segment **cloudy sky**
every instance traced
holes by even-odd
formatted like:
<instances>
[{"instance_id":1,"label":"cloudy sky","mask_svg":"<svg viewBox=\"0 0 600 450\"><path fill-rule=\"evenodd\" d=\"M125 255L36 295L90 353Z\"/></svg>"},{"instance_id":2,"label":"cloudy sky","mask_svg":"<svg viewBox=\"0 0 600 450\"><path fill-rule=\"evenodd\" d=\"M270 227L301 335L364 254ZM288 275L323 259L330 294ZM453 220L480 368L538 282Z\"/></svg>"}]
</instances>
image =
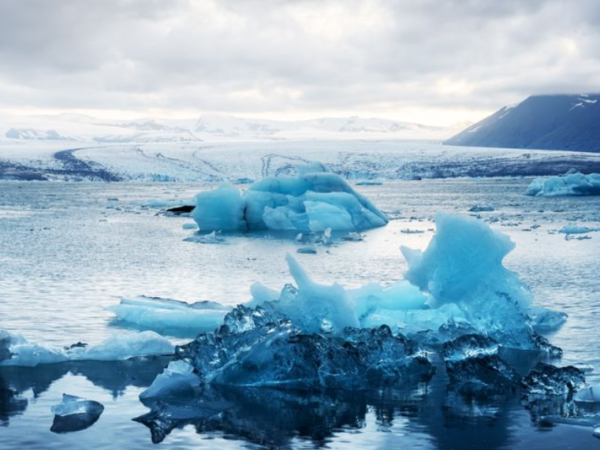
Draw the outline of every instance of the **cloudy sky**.
<instances>
[{"instance_id":1,"label":"cloudy sky","mask_svg":"<svg viewBox=\"0 0 600 450\"><path fill-rule=\"evenodd\" d=\"M23 0L0 0L0 112L11 114L69 111L119 118L141 116L188 117L214 113L267 118L307 118L351 115L374 116L439 125L476 120L506 104L516 103L530 94L600 92L600 0Z\"/></svg>"}]
</instances>

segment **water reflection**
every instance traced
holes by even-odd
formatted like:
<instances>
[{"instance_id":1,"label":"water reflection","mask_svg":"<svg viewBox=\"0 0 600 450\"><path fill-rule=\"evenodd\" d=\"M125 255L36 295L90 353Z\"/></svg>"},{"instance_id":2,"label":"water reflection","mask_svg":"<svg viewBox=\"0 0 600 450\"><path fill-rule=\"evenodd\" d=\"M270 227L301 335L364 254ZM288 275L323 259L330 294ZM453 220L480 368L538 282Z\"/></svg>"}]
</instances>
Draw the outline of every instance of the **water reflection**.
<instances>
[{"instance_id":1,"label":"water reflection","mask_svg":"<svg viewBox=\"0 0 600 450\"><path fill-rule=\"evenodd\" d=\"M390 387L366 391L330 391L309 393L260 388L237 388L217 386L202 386L178 396L143 402L150 411L133 419L149 428L152 443L175 442L168 436L173 433L189 438L189 434L180 431L191 426L199 438L219 436L251 445L269 448L296 448L299 442L315 448L330 446L344 435L352 441L365 435L385 449L390 441L405 445L430 446L441 449L481 449L483 444L487 450L512 448L519 439L515 434L529 416L537 429L548 429L542 418L565 409L565 401L545 402L543 411L536 405L524 405L531 409L531 415L524 409L519 392L481 396L450 390L443 372L433 382L401 387ZM49 365L37 368L0 367L0 425L9 426L10 418L24 413L30 405L22 394L30 390L35 398L51 388L52 384L69 374L85 377L97 387L110 392L116 401L138 401L134 399L121 398L130 386L147 388L168 363L167 358L144 358L119 362L83 362ZM110 425L106 432L118 424L109 421L102 426Z\"/></svg>"}]
</instances>

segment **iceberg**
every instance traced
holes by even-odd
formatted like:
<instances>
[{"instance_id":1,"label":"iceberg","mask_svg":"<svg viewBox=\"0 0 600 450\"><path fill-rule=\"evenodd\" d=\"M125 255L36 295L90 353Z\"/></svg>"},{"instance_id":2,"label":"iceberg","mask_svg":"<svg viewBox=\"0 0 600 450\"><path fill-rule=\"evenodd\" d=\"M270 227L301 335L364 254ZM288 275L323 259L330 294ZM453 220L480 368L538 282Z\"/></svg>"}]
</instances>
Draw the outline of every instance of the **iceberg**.
<instances>
[{"instance_id":1,"label":"iceberg","mask_svg":"<svg viewBox=\"0 0 600 450\"><path fill-rule=\"evenodd\" d=\"M64 433L78 431L88 428L97 421L104 410L104 406L101 403L66 394L63 394L61 403L52 407L51 410L55 416L51 431L57 433Z\"/></svg>"},{"instance_id":2,"label":"iceberg","mask_svg":"<svg viewBox=\"0 0 600 450\"><path fill-rule=\"evenodd\" d=\"M10 356L0 361L0 366L14 366L33 367L43 364L52 364L73 361L118 361L138 357L173 354L174 346L165 338L151 331L147 331L129 335L112 335L97 345L89 346L82 344L76 345L66 348L56 348L40 344L29 342L21 336L10 334L8 349Z\"/></svg>"},{"instance_id":3,"label":"iceberg","mask_svg":"<svg viewBox=\"0 0 600 450\"><path fill-rule=\"evenodd\" d=\"M600 385L592 385L580 390L575 394L574 399L575 401L585 403L600 403Z\"/></svg>"},{"instance_id":4,"label":"iceberg","mask_svg":"<svg viewBox=\"0 0 600 450\"><path fill-rule=\"evenodd\" d=\"M573 196L596 195L600 195L600 174L594 173L587 175L577 172L569 173L563 176L558 176L547 178L535 178L527 188L526 195L533 196L551 197L556 196Z\"/></svg>"},{"instance_id":5,"label":"iceberg","mask_svg":"<svg viewBox=\"0 0 600 450\"><path fill-rule=\"evenodd\" d=\"M322 165L312 165L298 169L298 177L266 178L251 185L244 193L228 184L223 184L213 191L199 193L196 197L196 206L191 215L198 225L201 232L221 231L226 232L241 232L259 230L280 230L285 231L322 232L326 230L355 232L386 225L389 219L366 198L358 193L345 181L337 175L327 171Z\"/></svg>"},{"instance_id":6,"label":"iceberg","mask_svg":"<svg viewBox=\"0 0 600 450\"><path fill-rule=\"evenodd\" d=\"M194 336L200 331L206 331L213 330L221 324L225 314L232 309L215 302L205 301L197 302L192 304L175 300L156 297L139 296L132 298L123 298L119 304L106 308L115 313L117 319L143 329L156 331L167 334L180 334L191 331Z\"/></svg>"}]
</instances>

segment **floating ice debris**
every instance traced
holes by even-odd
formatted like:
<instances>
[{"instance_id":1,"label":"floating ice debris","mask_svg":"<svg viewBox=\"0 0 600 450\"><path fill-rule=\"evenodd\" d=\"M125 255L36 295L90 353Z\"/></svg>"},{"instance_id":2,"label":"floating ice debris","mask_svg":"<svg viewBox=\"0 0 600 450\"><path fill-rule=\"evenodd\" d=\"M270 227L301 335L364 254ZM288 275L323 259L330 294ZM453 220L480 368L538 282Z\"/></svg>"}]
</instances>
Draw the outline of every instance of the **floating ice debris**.
<instances>
[{"instance_id":1,"label":"floating ice debris","mask_svg":"<svg viewBox=\"0 0 600 450\"><path fill-rule=\"evenodd\" d=\"M349 232L349 233L341 238L342 240L346 241L357 242L362 241L364 240L363 236L359 233L355 232Z\"/></svg>"},{"instance_id":2,"label":"floating ice debris","mask_svg":"<svg viewBox=\"0 0 600 450\"><path fill-rule=\"evenodd\" d=\"M562 227L559 231L559 233L568 234L566 235L577 234L584 234L597 231L600 231L600 228L591 228L583 226L571 225L567 225Z\"/></svg>"},{"instance_id":3,"label":"floating ice debris","mask_svg":"<svg viewBox=\"0 0 600 450\"><path fill-rule=\"evenodd\" d=\"M175 333L189 330L195 335L200 331L213 330L221 324L224 316L231 308L214 302L204 301L192 304L175 300L153 297L140 296L132 298L123 298L119 304L106 308L115 313L118 319L141 328L167 333Z\"/></svg>"},{"instance_id":4,"label":"floating ice debris","mask_svg":"<svg viewBox=\"0 0 600 450\"><path fill-rule=\"evenodd\" d=\"M491 212L495 211L495 208L493 206L489 205L475 205L468 210L471 212Z\"/></svg>"},{"instance_id":5,"label":"floating ice debris","mask_svg":"<svg viewBox=\"0 0 600 450\"><path fill-rule=\"evenodd\" d=\"M598 426L594 429L593 434L593 436L600 439L600 426Z\"/></svg>"},{"instance_id":6,"label":"floating ice debris","mask_svg":"<svg viewBox=\"0 0 600 450\"><path fill-rule=\"evenodd\" d=\"M528 309L528 315L531 320L531 325L536 332L541 333L549 332L558 330L566 321L569 316L565 313L541 307L533 307L533 306Z\"/></svg>"},{"instance_id":7,"label":"floating ice debris","mask_svg":"<svg viewBox=\"0 0 600 450\"><path fill-rule=\"evenodd\" d=\"M360 186L375 186L382 185L383 183L383 182L375 180L362 180L364 181L359 181L355 183L355 185Z\"/></svg>"},{"instance_id":8,"label":"floating ice debris","mask_svg":"<svg viewBox=\"0 0 600 450\"><path fill-rule=\"evenodd\" d=\"M194 230L198 229L198 226L194 223L186 223L182 225L182 229L187 230Z\"/></svg>"},{"instance_id":9,"label":"floating ice debris","mask_svg":"<svg viewBox=\"0 0 600 450\"><path fill-rule=\"evenodd\" d=\"M213 231L207 234L197 234L187 238L183 240L189 242L194 242L204 244L220 244L225 242L225 239L221 235L220 231Z\"/></svg>"},{"instance_id":10,"label":"floating ice debris","mask_svg":"<svg viewBox=\"0 0 600 450\"><path fill-rule=\"evenodd\" d=\"M75 396L64 394L61 403L52 407L51 410L55 416L51 431L57 433L63 433L79 431L88 428L96 422L104 410L104 406L100 403L96 401L88 400Z\"/></svg>"},{"instance_id":11,"label":"floating ice debris","mask_svg":"<svg viewBox=\"0 0 600 450\"><path fill-rule=\"evenodd\" d=\"M574 397L574 400L578 402L589 403L600 403L600 385L593 385L584 388L577 392Z\"/></svg>"},{"instance_id":12,"label":"floating ice debris","mask_svg":"<svg viewBox=\"0 0 600 450\"><path fill-rule=\"evenodd\" d=\"M558 176L547 178L537 178L533 180L527 189L526 195L535 196L570 196L593 195L600 195L600 174L593 174L585 175L577 173L569 173L563 176Z\"/></svg>"},{"instance_id":13,"label":"floating ice debris","mask_svg":"<svg viewBox=\"0 0 600 450\"><path fill-rule=\"evenodd\" d=\"M301 247L297 249L297 253L304 254L317 254L317 251L315 247L309 246L304 246L306 247Z\"/></svg>"},{"instance_id":14,"label":"floating ice debris","mask_svg":"<svg viewBox=\"0 0 600 450\"><path fill-rule=\"evenodd\" d=\"M165 338L151 331L147 331L136 334L114 335L94 346L79 346L63 348L55 348L41 344L31 343L21 336L15 335L10 335L10 343L8 349L10 353L10 357L0 361L0 366L21 366L32 367L42 364L50 364L71 361L115 361L138 357L158 355L168 355L173 353L173 345Z\"/></svg>"},{"instance_id":15,"label":"floating ice debris","mask_svg":"<svg viewBox=\"0 0 600 450\"><path fill-rule=\"evenodd\" d=\"M406 228L408 229L402 229L400 232L404 234L422 234L426 232L424 230L412 229Z\"/></svg>"},{"instance_id":16,"label":"floating ice debris","mask_svg":"<svg viewBox=\"0 0 600 450\"><path fill-rule=\"evenodd\" d=\"M255 183L244 193L228 184L223 184L215 190L199 193L196 197L196 207L191 214L201 231L208 232L218 230L226 232L242 232L250 230L291 230L321 232L329 228L336 231L358 231L386 225L389 219L367 199L355 191L343 179L319 166L312 165L303 169L299 168L299 177L267 178Z\"/></svg>"}]
</instances>

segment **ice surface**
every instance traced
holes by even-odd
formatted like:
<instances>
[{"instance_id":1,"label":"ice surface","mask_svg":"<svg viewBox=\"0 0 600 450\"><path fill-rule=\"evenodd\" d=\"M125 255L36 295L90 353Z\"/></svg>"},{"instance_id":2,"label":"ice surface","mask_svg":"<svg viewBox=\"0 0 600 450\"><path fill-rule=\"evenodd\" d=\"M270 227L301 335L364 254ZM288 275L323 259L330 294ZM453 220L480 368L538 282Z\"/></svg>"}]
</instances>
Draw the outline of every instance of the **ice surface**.
<instances>
[{"instance_id":1,"label":"ice surface","mask_svg":"<svg viewBox=\"0 0 600 450\"><path fill-rule=\"evenodd\" d=\"M558 176L547 178L537 178L533 180L527 189L526 195L535 196L548 196L546 197L558 196L600 195L600 174L593 173L588 175L576 172L577 173L569 173L563 176Z\"/></svg>"},{"instance_id":2,"label":"ice surface","mask_svg":"<svg viewBox=\"0 0 600 450\"><path fill-rule=\"evenodd\" d=\"M108 309L116 314L118 319L144 329L148 329L165 333L175 333L187 330L194 330L194 332L213 330L221 324L224 316L232 308L208 301L191 304L174 300L161 298L140 296L140 297L122 299L120 304L111 306Z\"/></svg>"},{"instance_id":3,"label":"ice surface","mask_svg":"<svg viewBox=\"0 0 600 450\"><path fill-rule=\"evenodd\" d=\"M357 231L384 226L389 220L370 201L358 193L345 181L337 175L326 171L322 165L313 165L303 168L299 168L297 177L266 178L251 185L243 195L240 190L225 184L215 190L198 194L196 198L196 207L191 214L202 232L220 231L275 230L294 230L308 232L322 232L329 228L335 231Z\"/></svg>"},{"instance_id":4,"label":"ice surface","mask_svg":"<svg viewBox=\"0 0 600 450\"><path fill-rule=\"evenodd\" d=\"M17 335L10 335L10 342L9 347L10 357L0 362L0 366L19 366L32 367L42 364L50 364L71 361L113 361L124 360L135 357L158 355L168 355L173 353L174 347L167 339L151 331L146 331L141 333L124 335L113 335L98 344L93 346L77 345L66 348L55 348L41 344L31 343L21 336Z\"/></svg>"},{"instance_id":5,"label":"ice surface","mask_svg":"<svg viewBox=\"0 0 600 450\"><path fill-rule=\"evenodd\" d=\"M600 229L596 228L592 228L584 226L572 225L564 225L559 231L559 233L568 234L566 235L575 234L584 234L597 231L600 231Z\"/></svg>"},{"instance_id":6,"label":"ice surface","mask_svg":"<svg viewBox=\"0 0 600 450\"><path fill-rule=\"evenodd\" d=\"M100 403L96 401L88 400L75 396L64 394L61 403L52 407L51 410L55 416L51 431L58 433L62 433L78 431L88 428L96 422L104 410L104 406Z\"/></svg>"}]
</instances>

